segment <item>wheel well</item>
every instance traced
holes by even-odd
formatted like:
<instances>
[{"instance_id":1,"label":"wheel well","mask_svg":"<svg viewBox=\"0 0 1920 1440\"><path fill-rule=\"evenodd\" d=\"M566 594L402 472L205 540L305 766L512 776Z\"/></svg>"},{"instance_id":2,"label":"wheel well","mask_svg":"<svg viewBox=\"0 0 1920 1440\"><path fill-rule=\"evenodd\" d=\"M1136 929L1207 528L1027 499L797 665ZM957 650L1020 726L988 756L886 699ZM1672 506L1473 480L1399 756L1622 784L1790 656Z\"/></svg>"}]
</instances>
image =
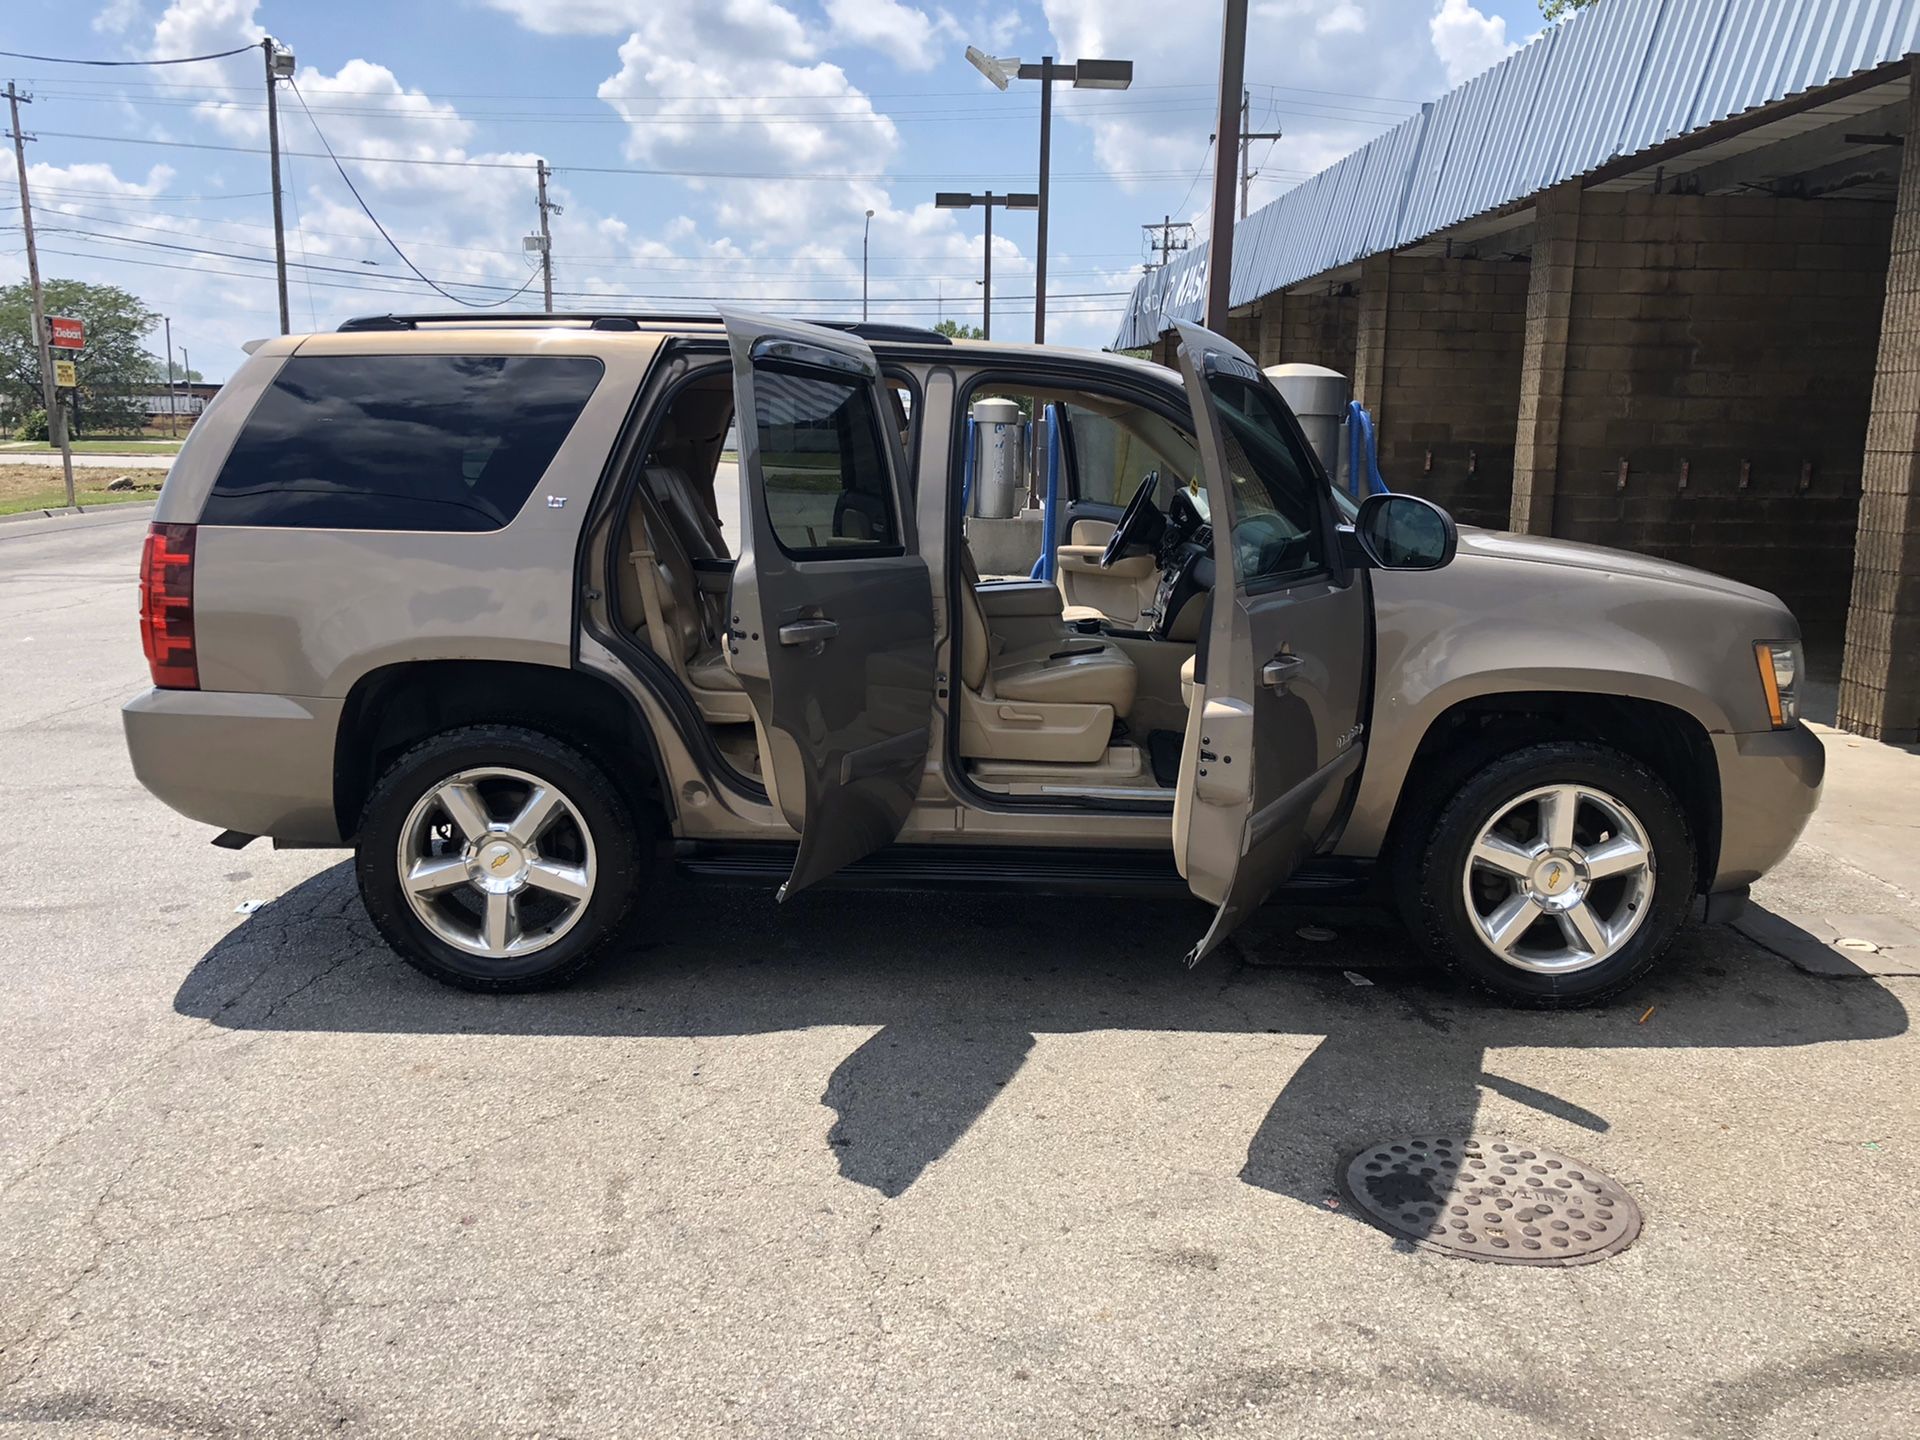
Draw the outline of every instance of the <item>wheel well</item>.
<instances>
[{"instance_id":1,"label":"wheel well","mask_svg":"<svg viewBox=\"0 0 1920 1440\"><path fill-rule=\"evenodd\" d=\"M342 839L353 840L365 802L379 776L407 749L430 736L458 726L486 722L523 725L575 745L595 759L638 806L652 805L670 814L670 801L652 736L632 701L608 682L579 671L530 663L472 660L436 660L399 664L374 670L355 683L346 700L336 741L334 785L336 817Z\"/></svg>"},{"instance_id":2,"label":"wheel well","mask_svg":"<svg viewBox=\"0 0 1920 1440\"><path fill-rule=\"evenodd\" d=\"M1387 856L1398 858L1420 819L1428 816L1470 775L1517 746L1548 740L1580 740L1610 746L1646 764L1672 788L1684 811L1696 848L1696 886L1715 873L1719 859L1721 804L1718 767L1708 733L1696 718L1672 706L1633 697L1573 692L1516 692L1482 696L1459 703L1437 717L1424 734L1410 764L1387 838Z\"/></svg>"}]
</instances>

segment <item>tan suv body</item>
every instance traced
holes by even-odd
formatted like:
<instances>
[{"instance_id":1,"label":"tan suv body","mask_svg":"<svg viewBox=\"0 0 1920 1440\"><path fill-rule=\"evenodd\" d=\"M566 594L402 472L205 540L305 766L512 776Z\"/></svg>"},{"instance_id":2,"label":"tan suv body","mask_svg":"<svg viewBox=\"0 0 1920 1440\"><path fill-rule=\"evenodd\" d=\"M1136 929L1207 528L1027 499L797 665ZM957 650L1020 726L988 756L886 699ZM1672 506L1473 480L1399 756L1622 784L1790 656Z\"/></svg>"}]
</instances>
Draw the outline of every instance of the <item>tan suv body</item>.
<instances>
[{"instance_id":1,"label":"tan suv body","mask_svg":"<svg viewBox=\"0 0 1920 1440\"><path fill-rule=\"evenodd\" d=\"M1276 392L1247 355L1216 334L1183 327L1180 374L1107 354L961 343L889 326L826 328L737 313L713 318L379 319L260 345L196 426L164 486L142 566L142 628L156 684L124 709L135 772L159 798L235 843L354 847L370 912L405 958L450 982L496 990L554 983L631 930L654 858L671 852L695 876L815 883L1189 889L1213 909L1196 961L1273 893L1386 896L1447 967L1522 1004L1578 1004L1622 989L1656 960L1698 896L1723 913L1791 847L1818 799L1823 752L1793 714L1799 629L1776 597L1685 567L1559 541L1468 531L1412 495L1352 502L1335 490ZM1143 575L1124 616L1067 606L1063 581L978 575L964 416L986 394L1021 396L1052 420L1056 458L1044 532L1067 573Z\"/></svg>"}]
</instances>

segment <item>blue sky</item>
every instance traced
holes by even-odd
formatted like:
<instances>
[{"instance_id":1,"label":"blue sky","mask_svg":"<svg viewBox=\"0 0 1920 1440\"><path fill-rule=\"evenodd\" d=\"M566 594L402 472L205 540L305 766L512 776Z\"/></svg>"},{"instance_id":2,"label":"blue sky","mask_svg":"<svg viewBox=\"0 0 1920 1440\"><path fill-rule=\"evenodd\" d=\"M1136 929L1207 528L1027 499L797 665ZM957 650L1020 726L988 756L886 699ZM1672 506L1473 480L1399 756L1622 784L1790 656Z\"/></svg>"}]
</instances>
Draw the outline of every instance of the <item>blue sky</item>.
<instances>
[{"instance_id":1,"label":"blue sky","mask_svg":"<svg viewBox=\"0 0 1920 1440\"><path fill-rule=\"evenodd\" d=\"M1129 93L1056 91L1048 338L1095 347L1108 342L1144 251L1141 223L1168 215L1205 224L1219 7L1152 0L403 0L172 0L11 0L1 48L40 54L125 59L225 51L270 33L297 52L299 97L281 91L293 328L329 328L349 313L455 307L412 278L323 155L323 133L374 215L418 269L467 300L503 300L530 278L520 239L535 228L534 157L554 166L556 305L656 306L718 297L795 315L858 316L864 212L870 208L872 313L927 324L941 314L979 323L980 211L935 211L936 189L1031 189L1037 160L1037 86L996 92L962 57L969 42L1000 55L1112 56L1137 62ZM24 116L45 273L121 284L169 315L196 368L221 378L237 363L241 341L276 329L261 62L257 53L200 65L105 69L0 59L0 73L37 97ZM1352 149L1540 29L1536 0L1254 0L1247 65L1257 130L1283 129L1286 139L1255 147L1254 206ZM994 262L996 336L1030 336L1034 217L997 211ZM0 282L25 274L11 155L0 207ZM538 284L508 303L538 304Z\"/></svg>"}]
</instances>

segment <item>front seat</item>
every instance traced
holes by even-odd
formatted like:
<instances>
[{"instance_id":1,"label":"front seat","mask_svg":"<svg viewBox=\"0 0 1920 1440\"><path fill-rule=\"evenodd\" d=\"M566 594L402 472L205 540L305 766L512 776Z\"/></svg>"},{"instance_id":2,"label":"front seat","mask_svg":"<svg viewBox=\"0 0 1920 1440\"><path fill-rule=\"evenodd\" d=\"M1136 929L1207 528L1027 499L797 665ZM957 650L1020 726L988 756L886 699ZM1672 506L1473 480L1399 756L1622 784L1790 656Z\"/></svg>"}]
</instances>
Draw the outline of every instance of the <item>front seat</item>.
<instances>
[{"instance_id":1,"label":"front seat","mask_svg":"<svg viewBox=\"0 0 1920 1440\"><path fill-rule=\"evenodd\" d=\"M1099 639L1068 632L1036 644L1005 651L992 633L976 590L980 576L964 539L958 548L962 570L960 590L960 752L963 758L1065 763L1096 763L1106 755L1115 719L1130 710L1138 686L1133 661L1118 647Z\"/></svg>"}]
</instances>

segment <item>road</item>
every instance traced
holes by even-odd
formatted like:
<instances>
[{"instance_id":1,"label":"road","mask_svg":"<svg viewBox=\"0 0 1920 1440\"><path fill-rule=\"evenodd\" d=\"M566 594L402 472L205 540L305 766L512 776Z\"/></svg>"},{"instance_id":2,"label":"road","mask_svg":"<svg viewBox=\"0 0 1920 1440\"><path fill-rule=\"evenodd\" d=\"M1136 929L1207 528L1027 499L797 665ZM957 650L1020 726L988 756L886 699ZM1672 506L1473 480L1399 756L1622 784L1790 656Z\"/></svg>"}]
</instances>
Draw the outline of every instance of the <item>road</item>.
<instances>
[{"instance_id":1,"label":"road","mask_svg":"<svg viewBox=\"0 0 1920 1440\"><path fill-rule=\"evenodd\" d=\"M115 707L144 683L133 613L138 519L0 528L0 801L7 973L0 987L0 1434L229 1435L1050 1435L1907 1436L1920 1409L1920 1048L1911 1025L1920 979L1815 979L1725 928L1685 931L1665 973L1627 1004L1563 1017L1502 1011L1431 981L1393 928L1338 916L1330 942L1297 939L1299 917L1268 911L1257 938L1189 974L1179 960L1203 919L1190 904L809 894L778 910L768 894L661 888L648 943L560 995L498 999L445 991L395 961L375 939L338 854L218 849L134 784ZM1623 1180L1647 1212L1640 1243L1606 1263L1566 1270L1476 1265L1404 1248L1354 1218L1333 1189L1336 1160L1370 1140L1470 1129L1567 1150ZM1915 915L1913 901L1829 849L1805 846L1761 893L1768 904Z\"/></svg>"}]
</instances>

